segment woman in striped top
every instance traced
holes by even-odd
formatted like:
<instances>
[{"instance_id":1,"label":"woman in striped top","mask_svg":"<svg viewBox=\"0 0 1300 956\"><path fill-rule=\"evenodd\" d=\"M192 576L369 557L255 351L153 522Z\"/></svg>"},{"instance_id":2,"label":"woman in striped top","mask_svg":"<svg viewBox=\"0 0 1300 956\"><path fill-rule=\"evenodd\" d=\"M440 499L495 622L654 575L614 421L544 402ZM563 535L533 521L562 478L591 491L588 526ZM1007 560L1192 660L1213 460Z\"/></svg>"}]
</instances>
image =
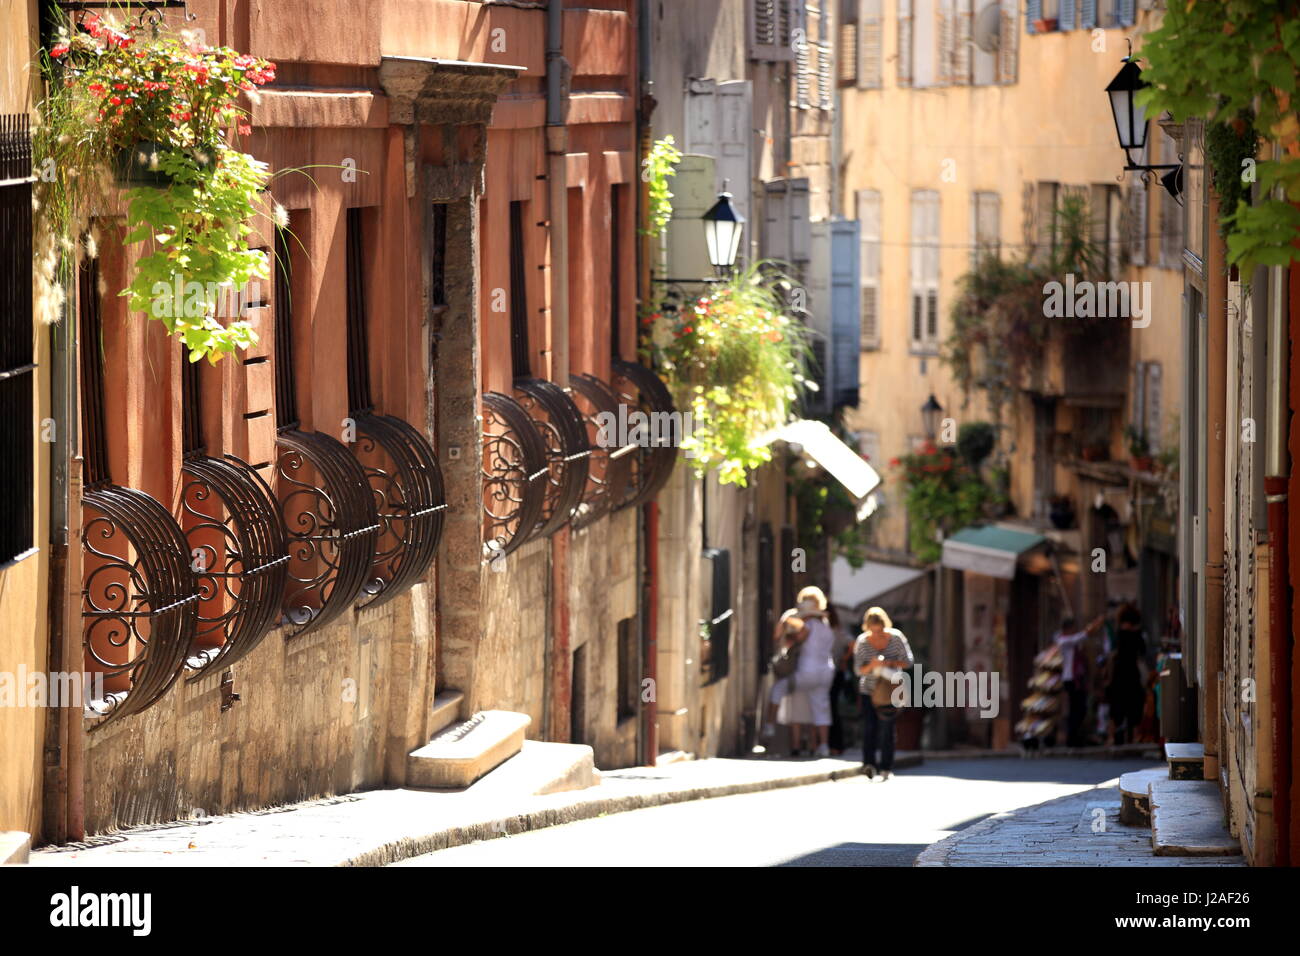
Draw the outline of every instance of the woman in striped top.
<instances>
[{"instance_id":1,"label":"woman in striped top","mask_svg":"<svg viewBox=\"0 0 1300 956\"><path fill-rule=\"evenodd\" d=\"M878 768L884 781L892 775L896 736L896 710L892 707L877 709L872 704L872 692L883 668L905 669L913 663L912 652L904 634L895 628L886 612L878 607L871 607L863 617L863 632L857 639L854 650L854 665L859 677L859 689L863 720L863 767L867 777L874 777Z\"/></svg>"}]
</instances>

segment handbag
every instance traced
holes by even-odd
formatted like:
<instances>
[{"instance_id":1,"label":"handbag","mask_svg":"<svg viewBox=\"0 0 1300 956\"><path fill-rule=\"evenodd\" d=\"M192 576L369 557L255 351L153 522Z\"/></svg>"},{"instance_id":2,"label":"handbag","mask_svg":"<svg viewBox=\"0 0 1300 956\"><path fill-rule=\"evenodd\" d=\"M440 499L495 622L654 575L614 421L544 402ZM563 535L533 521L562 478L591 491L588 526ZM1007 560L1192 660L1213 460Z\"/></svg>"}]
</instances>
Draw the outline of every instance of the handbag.
<instances>
[{"instance_id":1,"label":"handbag","mask_svg":"<svg viewBox=\"0 0 1300 956\"><path fill-rule=\"evenodd\" d=\"M777 678L787 678L796 670L802 643L798 643L792 647L784 648L773 658L771 666L773 672Z\"/></svg>"}]
</instances>

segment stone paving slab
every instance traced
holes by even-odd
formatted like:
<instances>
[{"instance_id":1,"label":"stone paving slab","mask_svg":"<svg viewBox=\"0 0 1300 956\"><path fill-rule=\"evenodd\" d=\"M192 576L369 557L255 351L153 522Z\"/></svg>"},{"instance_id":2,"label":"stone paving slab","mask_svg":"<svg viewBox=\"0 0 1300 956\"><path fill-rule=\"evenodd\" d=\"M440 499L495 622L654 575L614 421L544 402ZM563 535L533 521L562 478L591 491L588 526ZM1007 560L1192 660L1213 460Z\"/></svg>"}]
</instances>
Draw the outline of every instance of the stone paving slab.
<instances>
[{"instance_id":1,"label":"stone paving slab","mask_svg":"<svg viewBox=\"0 0 1300 956\"><path fill-rule=\"evenodd\" d=\"M1152 867L1183 866L1245 866L1242 855L1213 857L1170 857L1153 855L1151 830L1120 823L1118 781L1114 779L1089 790L1025 808L995 815L927 848L917 857L916 866L1129 866Z\"/></svg>"},{"instance_id":2,"label":"stone paving slab","mask_svg":"<svg viewBox=\"0 0 1300 956\"><path fill-rule=\"evenodd\" d=\"M1166 779L1153 782L1150 787L1150 813L1154 852L1160 856L1222 856L1240 853L1240 845L1225 828L1222 799L1218 785L1215 781Z\"/></svg>"},{"instance_id":3,"label":"stone paving slab","mask_svg":"<svg viewBox=\"0 0 1300 956\"><path fill-rule=\"evenodd\" d=\"M862 773L858 759L766 760L720 758L601 772L601 783L588 789L540 796L484 799L476 793L398 789L369 791L255 813L241 813L157 827L131 829L109 837L117 842L77 850L41 849L31 853L31 866L376 866L467 843L644 807L825 782ZM898 755L895 767L917 766L921 761L917 754Z\"/></svg>"}]
</instances>

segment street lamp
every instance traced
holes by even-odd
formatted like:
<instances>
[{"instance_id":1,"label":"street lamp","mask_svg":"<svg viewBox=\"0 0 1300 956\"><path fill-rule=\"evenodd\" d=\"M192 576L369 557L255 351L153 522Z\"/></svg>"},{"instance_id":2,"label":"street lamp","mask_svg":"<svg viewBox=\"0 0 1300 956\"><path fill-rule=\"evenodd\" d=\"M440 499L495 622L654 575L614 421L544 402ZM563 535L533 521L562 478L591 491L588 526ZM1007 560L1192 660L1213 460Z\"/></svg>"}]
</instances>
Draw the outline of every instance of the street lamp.
<instances>
[{"instance_id":1,"label":"street lamp","mask_svg":"<svg viewBox=\"0 0 1300 956\"><path fill-rule=\"evenodd\" d=\"M745 218L734 208L731 202L732 194L726 191L724 183L724 191L720 192L714 205L703 215L706 243L709 260L718 275L727 275L735 265Z\"/></svg>"},{"instance_id":2,"label":"street lamp","mask_svg":"<svg viewBox=\"0 0 1300 956\"><path fill-rule=\"evenodd\" d=\"M933 442L937 434L939 418L943 411L932 392L921 409L926 438Z\"/></svg>"},{"instance_id":3,"label":"street lamp","mask_svg":"<svg viewBox=\"0 0 1300 956\"><path fill-rule=\"evenodd\" d=\"M1167 164L1147 165L1134 162L1130 150L1141 151L1146 147L1149 123L1144 108L1135 103L1136 93L1149 85L1143 78L1135 59L1131 54L1123 59L1123 65L1106 89L1120 147L1125 151L1127 163L1124 170L1139 172L1144 183L1149 183L1158 171L1171 171L1171 174L1161 177L1161 183L1176 200L1181 192L1181 164Z\"/></svg>"}]
</instances>

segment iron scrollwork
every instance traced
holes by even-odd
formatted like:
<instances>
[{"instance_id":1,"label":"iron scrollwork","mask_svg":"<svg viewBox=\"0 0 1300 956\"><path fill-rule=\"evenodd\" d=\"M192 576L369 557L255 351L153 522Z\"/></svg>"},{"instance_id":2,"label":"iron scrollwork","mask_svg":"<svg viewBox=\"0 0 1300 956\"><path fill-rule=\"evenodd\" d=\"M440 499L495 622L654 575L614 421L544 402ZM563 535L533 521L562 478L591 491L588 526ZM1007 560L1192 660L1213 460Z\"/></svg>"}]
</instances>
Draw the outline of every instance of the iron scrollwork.
<instances>
[{"instance_id":1,"label":"iron scrollwork","mask_svg":"<svg viewBox=\"0 0 1300 956\"><path fill-rule=\"evenodd\" d=\"M433 560L442 535L446 505L442 475L435 452L423 435L408 423L391 415L361 414L356 416L357 440L353 447L372 491L379 527L372 567L377 590L364 594L360 606L378 606L408 589L422 577Z\"/></svg>"},{"instance_id":2,"label":"iron scrollwork","mask_svg":"<svg viewBox=\"0 0 1300 956\"><path fill-rule=\"evenodd\" d=\"M514 551L533 535L544 510L549 472L546 447L528 414L518 402L503 393L489 392L482 396L484 429L482 470L485 550L489 559Z\"/></svg>"},{"instance_id":3,"label":"iron scrollwork","mask_svg":"<svg viewBox=\"0 0 1300 956\"><path fill-rule=\"evenodd\" d=\"M581 499L588 475L588 462L591 452L583 419L572 399L560 386L545 380L527 377L515 380L515 397L529 415L545 448L550 473L536 535L548 536L568 522Z\"/></svg>"},{"instance_id":4,"label":"iron scrollwork","mask_svg":"<svg viewBox=\"0 0 1300 956\"><path fill-rule=\"evenodd\" d=\"M625 498L631 473L632 456L637 447L626 442L619 424L626 421L626 415L620 415L619 398L608 385L591 375L577 373L570 377L574 399L586 424L592 448L586 488L573 519L574 528L583 527L611 511L617 502ZM616 427L612 430L606 426L612 422Z\"/></svg>"},{"instance_id":5,"label":"iron scrollwork","mask_svg":"<svg viewBox=\"0 0 1300 956\"><path fill-rule=\"evenodd\" d=\"M84 642L89 666L110 683L127 676L129 683L125 689L110 688L104 699L88 701L88 709L105 718L94 729L125 716L138 713L160 700L180 676L195 635L199 595L185 537L171 513L154 498L138 490L107 484L85 492L82 501L85 517L82 534L85 562L83 597Z\"/></svg>"},{"instance_id":6,"label":"iron scrollwork","mask_svg":"<svg viewBox=\"0 0 1300 956\"><path fill-rule=\"evenodd\" d=\"M246 657L278 621L289 570L289 558L280 512L270 487L252 467L233 455L218 458L196 455L184 461L182 470L187 479L180 500L186 517L185 532L200 597L194 650L187 662L190 681Z\"/></svg>"},{"instance_id":7,"label":"iron scrollwork","mask_svg":"<svg viewBox=\"0 0 1300 956\"><path fill-rule=\"evenodd\" d=\"M321 433L287 429L281 431L277 440L281 450L277 462L281 514L288 540L289 565L288 582L282 608L293 635L305 634L331 623L364 593L378 594L383 588L372 572L380 524L369 482L360 462L339 441Z\"/></svg>"},{"instance_id":8,"label":"iron scrollwork","mask_svg":"<svg viewBox=\"0 0 1300 956\"><path fill-rule=\"evenodd\" d=\"M617 509L639 505L654 497L668 480L675 465L678 448L684 436L670 391L653 371L641 365L616 359L612 364L613 384L624 405L645 415L647 424L637 444L638 450L631 458L632 479L628 486L628 493L613 506Z\"/></svg>"}]
</instances>

